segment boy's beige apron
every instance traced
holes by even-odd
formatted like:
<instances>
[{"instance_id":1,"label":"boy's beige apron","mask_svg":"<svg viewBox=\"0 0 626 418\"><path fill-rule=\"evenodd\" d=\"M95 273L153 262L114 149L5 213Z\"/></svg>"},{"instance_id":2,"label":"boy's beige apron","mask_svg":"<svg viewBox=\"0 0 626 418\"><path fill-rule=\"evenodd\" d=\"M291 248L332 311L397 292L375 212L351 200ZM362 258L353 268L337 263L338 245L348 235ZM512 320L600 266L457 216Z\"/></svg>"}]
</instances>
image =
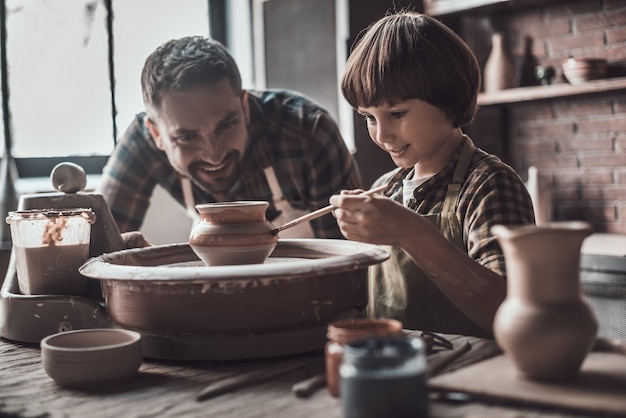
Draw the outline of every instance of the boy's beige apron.
<instances>
[{"instance_id":1,"label":"boy's beige apron","mask_svg":"<svg viewBox=\"0 0 626 418\"><path fill-rule=\"evenodd\" d=\"M306 211L294 209L283 195L278 182L274 169L270 166L264 170L265 176L271 190L275 207L280 213L279 217L271 221L276 228L307 213ZM195 208L195 202L192 191L191 181L187 178L183 178L181 182L186 209L186 212L193 221L194 225L198 222L200 218L198 213ZM313 238L314 236L310 223L306 222L284 230L280 232L280 238Z\"/></svg>"},{"instance_id":2,"label":"boy's beige apron","mask_svg":"<svg viewBox=\"0 0 626 418\"><path fill-rule=\"evenodd\" d=\"M374 317L386 317L401 320L405 328L472 335L485 336L485 332L470 320L454 306L400 247L386 247L391 253L390 259L369 269L369 294L368 315ZM445 237L465 252L466 248L463 239L463 234L455 212L455 208L466 172L471 162L475 147L471 140L466 136L462 151L459 158L440 213L422 216L435 225Z\"/></svg>"}]
</instances>

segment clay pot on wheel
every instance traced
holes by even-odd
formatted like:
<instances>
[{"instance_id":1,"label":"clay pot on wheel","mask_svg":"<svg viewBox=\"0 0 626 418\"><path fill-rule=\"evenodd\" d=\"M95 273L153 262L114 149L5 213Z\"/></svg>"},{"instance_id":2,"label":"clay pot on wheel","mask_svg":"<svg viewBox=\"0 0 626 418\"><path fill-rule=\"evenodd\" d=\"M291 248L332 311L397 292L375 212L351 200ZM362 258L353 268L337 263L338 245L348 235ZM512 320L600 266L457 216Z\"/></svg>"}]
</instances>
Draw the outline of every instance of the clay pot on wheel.
<instances>
[{"instance_id":1,"label":"clay pot on wheel","mask_svg":"<svg viewBox=\"0 0 626 418\"><path fill-rule=\"evenodd\" d=\"M511 359L521 378L552 381L572 379L577 374L595 339L598 325L595 315L581 294L580 275L580 252L583 240L592 232L590 225L583 222L553 222L538 226L532 225L513 227L497 225L491 229L501 246L506 260L507 284L507 297L498 309L494 321L494 335L498 344Z\"/></svg>"},{"instance_id":2,"label":"clay pot on wheel","mask_svg":"<svg viewBox=\"0 0 626 418\"><path fill-rule=\"evenodd\" d=\"M269 206L269 202L259 201L237 201L202 204L195 205L202 220L192 229L189 240L190 247L207 266L250 264L263 263L272 252L277 244L278 238L272 231L274 227L266 218L266 211Z\"/></svg>"}]
</instances>

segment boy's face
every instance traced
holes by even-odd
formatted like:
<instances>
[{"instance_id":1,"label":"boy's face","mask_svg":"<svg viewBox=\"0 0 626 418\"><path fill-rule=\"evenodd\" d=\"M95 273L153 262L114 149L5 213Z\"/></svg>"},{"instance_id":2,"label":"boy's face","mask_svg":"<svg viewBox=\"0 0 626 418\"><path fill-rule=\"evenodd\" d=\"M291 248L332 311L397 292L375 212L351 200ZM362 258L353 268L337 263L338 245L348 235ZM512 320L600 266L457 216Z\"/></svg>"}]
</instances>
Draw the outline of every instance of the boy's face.
<instances>
[{"instance_id":1,"label":"boy's face","mask_svg":"<svg viewBox=\"0 0 626 418\"><path fill-rule=\"evenodd\" d=\"M365 118L369 135L378 146L389 154L397 166L406 168L416 166L416 174L422 176L433 175L445 165L457 146L462 136L460 129L454 128L444 112L438 108L418 99L413 99L391 105L384 103L375 107L358 107L357 111Z\"/></svg>"},{"instance_id":2,"label":"boy's face","mask_svg":"<svg viewBox=\"0 0 626 418\"><path fill-rule=\"evenodd\" d=\"M239 169L248 141L247 124L249 119L247 93L242 97L234 91L229 80L225 78L217 83L206 86L200 86L181 92L163 92L161 106L154 118L146 122L158 148L164 151L173 167L182 174L188 177L205 190L211 192L223 192L229 190L239 176Z\"/></svg>"}]
</instances>

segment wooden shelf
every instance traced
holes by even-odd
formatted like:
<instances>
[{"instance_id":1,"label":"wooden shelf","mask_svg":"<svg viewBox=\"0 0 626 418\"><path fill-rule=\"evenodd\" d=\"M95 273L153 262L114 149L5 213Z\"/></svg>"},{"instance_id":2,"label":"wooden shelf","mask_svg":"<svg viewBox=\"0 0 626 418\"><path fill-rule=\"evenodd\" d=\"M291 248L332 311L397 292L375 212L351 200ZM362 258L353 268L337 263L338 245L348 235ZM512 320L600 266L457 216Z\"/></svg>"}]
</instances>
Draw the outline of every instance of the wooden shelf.
<instances>
[{"instance_id":1,"label":"wooden shelf","mask_svg":"<svg viewBox=\"0 0 626 418\"><path fill-rule=\"evenodd\" d=\"M424 0L424 7L427 14L435 16L438 16L482 8L486 6L492 6L496 4L506 3L510 0Z\"/></svg>"},{"instance_id":2,"label":"wooden shelf","mask_svg":"<svg viewBox=\"0 0 626 418\"><path fill-rule=\"evenodd\" d=\"M580 85L572 85L563 83L545 86L538 86L517 88L509 89L491 93L480 93L478 97L478 105L484 106L544 100L554 98L596 94L600 93L621 91L626 90L626 77L621 77L587 82Z\"/></svg>"},{"instance_id":3,"label":"wooden shelf","mask_svg":"<svg viewBox=\"0 0 626 418\"><path fill-rule=\"evenodd\" d=\"M442 16L461 12L476 13L481 13L517 9L522 9L531 6L543 6L549 3L562 2L566 0L424 0L424 7L425 13L434 16Z\"/></svg>"}]
</instances>

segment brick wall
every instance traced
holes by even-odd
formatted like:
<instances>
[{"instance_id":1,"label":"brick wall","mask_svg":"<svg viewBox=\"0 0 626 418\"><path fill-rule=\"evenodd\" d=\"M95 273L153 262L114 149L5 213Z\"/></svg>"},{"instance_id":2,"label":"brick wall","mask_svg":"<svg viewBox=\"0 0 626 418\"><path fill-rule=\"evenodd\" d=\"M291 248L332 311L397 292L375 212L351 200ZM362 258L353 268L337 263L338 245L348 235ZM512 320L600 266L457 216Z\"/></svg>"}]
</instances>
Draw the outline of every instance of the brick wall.
<instances>
[{"instance_id":1,"label":"brick wall","mask_svg":"<svg viewBox=\"0 0 626 418\"><path fill-rule=\"evenodd\" d=\"M626 233L626 92L608 92L592 95L560 98L486 107L479 110L476 121L469 130L478 145L499 155L516 169L522 178L526 179L528 166L536 166L553 195L553 220L587 220L593 224L597 232ZM483 41L490 38L480 31L490 31L494 26L505 31L508 49L518 69L521 68L526 44L529 39L533 57L538 63L555 67L557 74L553 83L566 83L562 76L561 63L570 56L607 58L610 65L609 76L626 76L626 0L580 0L564 2L553 2L543 6L518 10L507 10L489 18L463 17L463 34L483 65L488 55L490 46Z\"/></svg>"}]
</instances>

